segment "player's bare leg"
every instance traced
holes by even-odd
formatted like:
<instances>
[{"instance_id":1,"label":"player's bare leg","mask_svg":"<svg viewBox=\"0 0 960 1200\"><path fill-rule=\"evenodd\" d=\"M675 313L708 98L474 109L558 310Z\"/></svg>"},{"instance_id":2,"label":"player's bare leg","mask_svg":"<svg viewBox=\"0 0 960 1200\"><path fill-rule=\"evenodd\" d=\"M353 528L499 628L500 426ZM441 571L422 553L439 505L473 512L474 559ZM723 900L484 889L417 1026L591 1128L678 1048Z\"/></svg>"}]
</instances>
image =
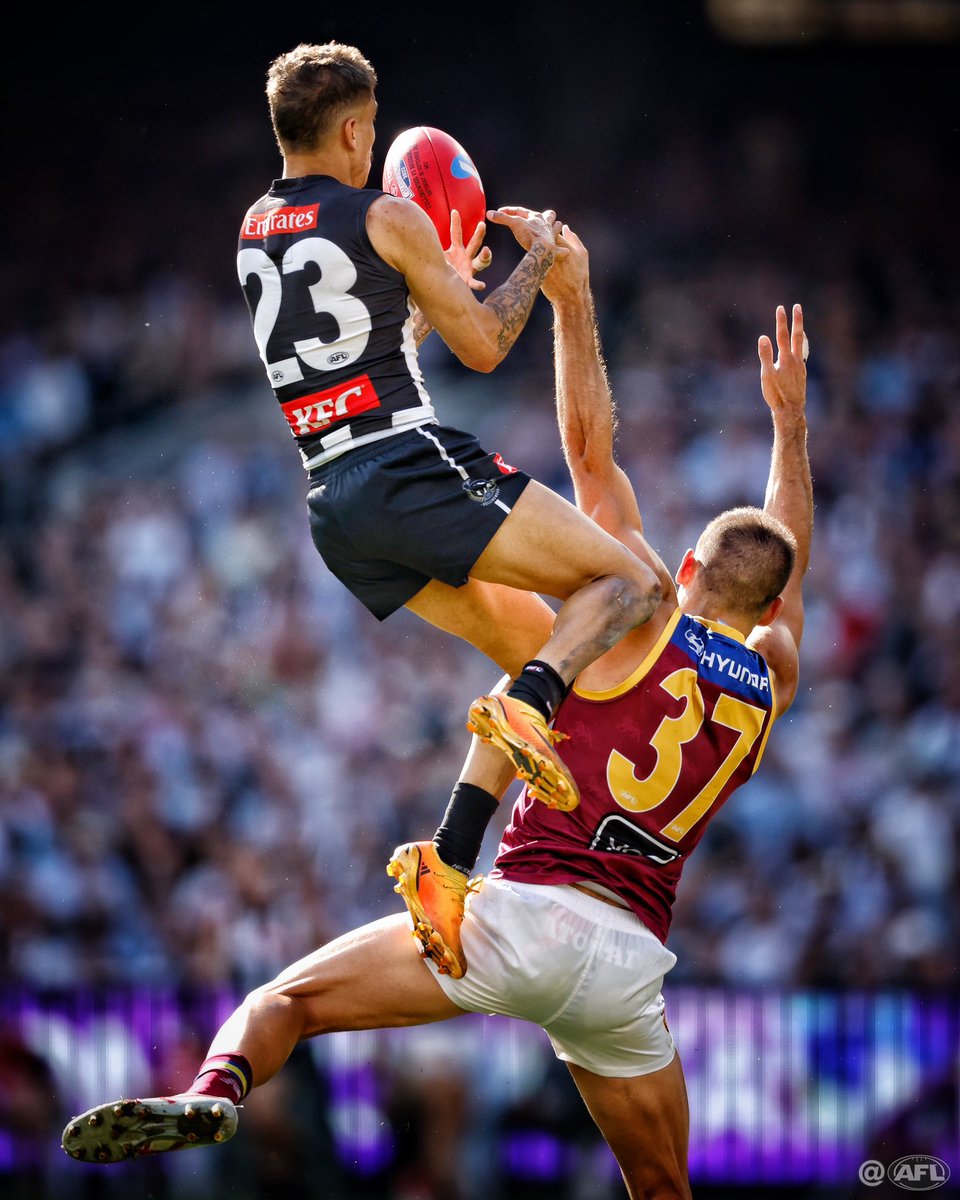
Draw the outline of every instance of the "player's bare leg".
<instances>
[{"instance_id":1,"label":"player's bare leg","mask_svg":"<svg viewBox=\"0 0 960 1200\"><path fill-rule=\"evenodd\" d=\"M534 657L540 671L546 666L558 685L569 686L580 671L653 615L660 600L661 587L653 570L568 501L534 481L528 485L470 573L473 577L557 597L562 602L550 636ZM468 728L503 751L511 759L519 777L526 780L531 793L551 807L570 811L579 801L578 786L558 753L544 713L524 695L522 677L503 698L482 696L471 706Z\"/></svg>"},{"instance_id":2,"label":"player's bare leg","mask_svg":"<svg viewBox=\"0 0 960 1200\"><path fill-rule=\"evenodd\" d=\"M516 589L551 595L562 601L549 639L537 649L537 657L550 663L567 682L571 682L581 670L652 615L660 598L660 585L652 569L567 500L532 480L517 500L511 512L475 564L470 576L479 580L499 583Z\"/></svg>"},{"instance_id":3,"label":"player's bare leg","mask_svg":"<svg viewBox=\"0 0 960 1200\"><path fill-rule=\"evenodd\" d=\"M589 664L653 614L660 599L660 585L651 569L567 500L532 480L473 568L470 583L460 590L432 582L407 604L408 609L479 647L512 675L533 658L550 666L567 685ZM527 704L492 705L482 696L468 726L508 755L534 795L552 807L571 809L580 801L577 786L556 750L545 718ZM549 595L563 601L555 616L538 594L523 602L520 596L533 593ZM474 582L501 586L496 590L471 589ZM535 635L544 639L533 646Z\"/></svg>"},{"instance_id":4,"label":"player's bare leg","mask_svg":"<svg viewBox=\"0 0 960 1200\"><path fill-rule=\"evenodd\" d=\"M631 1200L691 1200L688 1171L689 1114L686 1089L681 1063L678 1054L667 1067L651 1074L626 1078L602 1077L573 1064L567 1064L591 1115L617 1159Z\"/></svg>"},{"instance_id":5,"label":"player's bare leg","mask_svg":"<svg viewBox=\"0 0 960 1200\"><path fill-rule=\"evenodd\" d=\"M457 589L439 581L431 581L404 606L426 621L465 640L486 655L510 676L516 675L548 640L552 634L556 615L548 603L538 594L472 578Z\"/></svg>"},{"instance_id":6,"label":"player's bare leg","mask_svg":"<svg viewBox=\"0 0 960 1200\"><path fill-rule=\"evenodd\" d=\"M405 916L399 913L369 924L340 937L285 969L273 981L250 993L220 1029L211 1044L210 1055L239 1050L251 1063L255 1085L263 1084L283 1066L298 1041L336 1031L415 1026L463 1015L463 1010L448 1000L417 951Z\"/></svg>"},{"instance_id":7,"label":"player's bare leg","mask_svg":"<svg viewBox=\"0 0 960 1200\"><path fill-rule=\"evenodd\" d=\"M251 1069L253 1087L266 1083L284 1064L299 1041L326 1032L418 1025L447 1019L464 1013L446 997L416 949L406 916L397 914L348 933L286 969L273 981L249 994L222 1026L210 1046L207 1058L243 1056ZM137 1156L216 1144L230 1138L237 1127L236 1105L217 1096L185 1094L141 1099L120 1098L101 1105L69 1121L63 1135L64 1150L73 1157L92 1162L110 1163Z\"/></svg>"}]
</instances>

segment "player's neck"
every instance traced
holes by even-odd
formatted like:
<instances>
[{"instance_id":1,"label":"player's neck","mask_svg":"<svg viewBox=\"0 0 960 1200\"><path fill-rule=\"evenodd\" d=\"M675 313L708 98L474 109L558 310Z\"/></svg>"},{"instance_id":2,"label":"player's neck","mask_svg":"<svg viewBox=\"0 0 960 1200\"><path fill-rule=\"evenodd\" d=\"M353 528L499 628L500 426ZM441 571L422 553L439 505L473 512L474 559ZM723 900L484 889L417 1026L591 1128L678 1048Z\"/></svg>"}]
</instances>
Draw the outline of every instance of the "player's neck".
<instances>
[{"instance_id":1,"label":"player's neck","mask_svg":"<svg viewBox=\"0 0 960 1200\"><path fill-rule=\"evenodd\" d=\"M337 155L319 152L290 152L283 156L283 178L300 178L313 175L330 176L348 185L351 181L351 173L349 163Z\"/></svg>"},{"instance_id":2,"label":"player's neck","mask_svg":"<svg viewBox=\"0 0 960 1200\"><path fill-rule=\"evenodd\" d=\"M718 607L707 602L697 603L696 598L685 598L680 606L687 615L699 617L712 622L730 627L746 637L751 633L755 624L747 618L729 611L721 611Z\"/></svg>"}]
</instances>

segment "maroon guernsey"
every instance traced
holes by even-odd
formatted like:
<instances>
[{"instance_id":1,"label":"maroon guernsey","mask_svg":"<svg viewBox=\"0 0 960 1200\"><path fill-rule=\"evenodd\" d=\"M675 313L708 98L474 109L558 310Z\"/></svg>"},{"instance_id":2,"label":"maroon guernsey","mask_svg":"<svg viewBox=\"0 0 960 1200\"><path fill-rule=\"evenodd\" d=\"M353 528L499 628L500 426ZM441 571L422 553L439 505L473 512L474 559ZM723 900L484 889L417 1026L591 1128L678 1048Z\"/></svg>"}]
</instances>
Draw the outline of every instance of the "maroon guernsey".
<instances>
[{"instance_id":1,"label":"maroon guernsey","mask_svg":"<svg viewBox=\"0 0 960 1200\"><path fill-rule=\"evenodd\" d=\"M559 749L580 787L581 803L569 814L552 810L523 793L514 808L491 875L540 884L595 883L615 892L660 939L666 941L677 886L685 860L698 843L710 818L758 766L776 711L771 678L764 658L747 646L741 634L727 626L676 610L654 648L631 676L610 691L595 693L575 687L559 708L553 728L569 736Z\"/></svg>"}]
</instances>

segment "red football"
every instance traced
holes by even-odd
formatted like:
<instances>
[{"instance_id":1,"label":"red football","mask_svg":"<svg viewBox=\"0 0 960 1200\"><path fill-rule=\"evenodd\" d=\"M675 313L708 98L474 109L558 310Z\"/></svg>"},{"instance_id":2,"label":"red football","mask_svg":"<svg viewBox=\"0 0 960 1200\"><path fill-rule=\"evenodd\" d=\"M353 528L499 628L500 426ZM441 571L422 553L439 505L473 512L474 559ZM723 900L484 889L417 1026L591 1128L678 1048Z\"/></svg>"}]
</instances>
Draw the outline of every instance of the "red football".
<instances>
[{"instance_id":1,"label":"red football","mask_svg":"<svg viewBox=\"0 0 960 1200\"><path fill-rule=\"evenodd\" d=\"M441 130L426 126L416 126L399 134L388 149L383 170L383 191L415 201L429 215L436 229L444 251L450 246L450 212L454 208L460 213L464 243L468 242L479 222L485 219L486 203L482 182L472 159L455 139Z\"/></svg>"}]
</instances>

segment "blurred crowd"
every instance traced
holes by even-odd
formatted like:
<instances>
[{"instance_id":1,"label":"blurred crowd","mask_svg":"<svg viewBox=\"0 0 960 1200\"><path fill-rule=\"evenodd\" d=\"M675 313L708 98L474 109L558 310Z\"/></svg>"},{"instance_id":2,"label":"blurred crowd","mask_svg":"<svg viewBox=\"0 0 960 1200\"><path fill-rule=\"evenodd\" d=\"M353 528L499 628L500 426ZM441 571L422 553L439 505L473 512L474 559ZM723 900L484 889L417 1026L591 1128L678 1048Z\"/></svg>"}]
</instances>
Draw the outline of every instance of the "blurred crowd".
<instances>
[{"instance_id":1,"label":"blurred crowd","mask_svg":"<svg viewBox=\"0 0 960 1200\"><path fill-rule=\"evenodd\" d=\"M96 284L54 300L41 321L6 325L0 345L0 945L8 980L39 988L121 983L253 986L339 931L399 908L383 866L396 842L433 833L466 750L465 707L497 674L478 653L403 613L380 625L327 573L308 536L303 472L256 355L228 253L219 287L169 265L120 288ZM677 982L797 986L956 986L960 791L960 334L955 207L937 179L938 147L880 131L863 151L859 191L821 193L800 130L786 120L743 123L711 145L682 130L645 151L602 201L569 185L555 206L586 239L619 417L618 458L636 484L649 539L672 565L720 507L762 501L769 457L770 421L759 393L756 336L773 330L774 305L803 302L810 339L808 419L817 511L799 699L772 735L761 772L717 815L684 874L671 937ZM549 314L543 301L510 358L491 377L473 377L430 341L421 354L440 418L472 430L507 459L569 495L552 409ZM491 231L496 270L513 262L513 248ZM489 866L498 838L491 828L480 867ZM884 203L860 207L874 183Z\"/></svg>"}]
</instances>

